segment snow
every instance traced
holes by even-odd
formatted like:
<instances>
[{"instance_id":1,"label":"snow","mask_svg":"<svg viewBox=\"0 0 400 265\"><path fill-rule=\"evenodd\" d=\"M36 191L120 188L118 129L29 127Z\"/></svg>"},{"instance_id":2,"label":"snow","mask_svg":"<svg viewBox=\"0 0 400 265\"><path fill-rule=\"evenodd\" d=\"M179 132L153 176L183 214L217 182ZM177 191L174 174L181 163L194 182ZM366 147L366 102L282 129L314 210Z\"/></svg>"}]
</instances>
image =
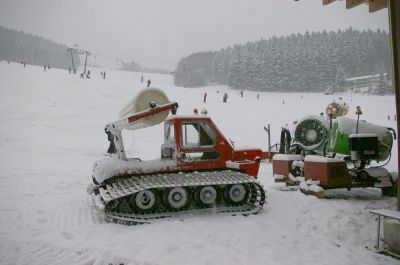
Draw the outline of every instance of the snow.
<instances>
[{"instance_id":1,"label":"snow","mask_svg":"<svg viewBox=\"0 0 400 265\"><path fill-rule=\"evenodd\" d=\"M183 119L188 118L188 119L193 118L200 118L198 117L202 118L202 117L206 118L209 116L205 115L201 115L191 114L183 115L179 114L177 115L168 117L170 118L168 119L177 118ZM179 107L178 110L179 112Z\"/></svg>"},{"instance_id":2,"label":"snow","mask_svg":"<svg viewBox=\"0 0 400 265\"><path fill-rule=\"evenodd\" d=\"M114 120L124 103L144 86L140 83L141 73L107 71L107 79L101 79L100 72L105 69L91 69L92 79L81 79L65 71L54 69L44 72L41 67L0 62L0 212L0 264L122 264L126 265L187 264L269 264L273 265L330 264L351 265L355 264L386 265L399 264L398 260L373 253L376 236L376 219L367 211L373 209L395 209L396 199L381 197L381 191L374 188L335 192L333 199L319 199L313 196L306 196L299 191L281 191L282 184L274 183L271 164L262 162L258 178L266 189L267 203L259 214L248 216L225 216L211 215L171 221L161 221L150 225L130 226L107 223L85 190L92 179L92 169L94 162L103 156L109 145L103 127ZM323 112L334 96L318 93L304 94L294 93L288 94L247 91L244 97L226 87L219 86L190 89L174 86L171 75L143 74L157 87L165 91L169 99L179 103L178 113L187 114L194 108L205 109L224 135L238 143L267 149L267 136L263 128L270 122L272 143L278 141L282 125L307 115ZM359 95L342 94L343 99L350 104L349 116L353 119L355 106L362 106L364 119L383 126L395 127L395 122L386 120L395 113L394 97ZM128 157L139 157L143 160L159 158L163 135L163 124L123 134ZM393 146L393 160L385 167L390 171L396 171L397 147ZM228 103L222 103L222 95L226 92L230 94ZM208 94L207 103L203 103L204 91ZM260 101L256 97L260 93Z\"/></svg>"},{"instance_id":3,"label":"snow","mask_svg":"<svg viewBox=\"0 0 400 265\"><path fill-rule=\"evenodd\" d=\"M325 190L321 187L317 185L321 184L317 181L308 180L300 183L300 189L304 190L305 191L310 191L316 193L324 191Z\"/></svg>"},{"instance_id":4,"label":"snow","mask_svg":"<svg viewBox=\"0 0 400 265\"><path fill-rule=\"evenodd\" d=\"M344 79L347 81L354 81L366 79L375 78L379 78L380 74L375 74L377 75L371 75L361 76L349 78ZM383 74L386 75L386 73Z\"/></svg>"},{"instance_id":5,"label":"snow","mask_svg":"<svg viewBox=\"0 0 400 265\"><path fill-rule=\"evenodd\" d=\"M300 160L296 160L298 161L293 161L292 165L292 169L294 169L296 167L300 168L304 168L304 162Z\"/></svg>"},{"instance_id":6,"label":"snow","mask_svg":"<svg viewBox=\"0 0 400 265\"><path fill-rule=\"evenodd\" d=\"M295 182L298 183L304 182L304 177L299 176L295 177L291 174L289 174L290 181L291 180Z\"/></svg>"},{"instance_id":7,"label":"snow","mask_svg":"<svg viewBox=\"0 0 400 265\"><path fill-rule=\"evenodd\" d=\"M237 145L236 147L236 144L234 149L237 151L243 151L243 152L245 151L257 149L261 149L260 147L254 146L241 145Z\"/></svg>"},{"instance_id":8,"label":"snow","mask_svg":"<svg viewBox=\"0 0 400 265\"><path fill-rule=\"evenodd\" d=\"M129 159L127 161L120 160L112 157L96 161L93 170L93 177L98 181L96 182L101 183L109 178L113 176L120 175L151 173L163 171L167 171L168 168L173 171L176 167L176 160L155 159L146 161L140 161L136 159Z\"/></svg>"},{"instance_id":9,"label":"snow","mask_svg":"<svg viewBox=\"0 0 400 265\"><path fill-rule=\"evenodd\" d=\"M276 174L274 176L275 181L276 180L284 180L285 178L285 176L284 175Z\"/></svg>"},{"instance_id":10,"label":"snow","mask_svg":"<svg viewBox=\"0 0 400 265\"><path fill-rule=\"evenodd\" d=\"M329 120L324 116L312 115L309 115L305 116L300 120L296 123L299 124L305 121L310 120L316 120L320 122L325 128L329 128ZM329 102L325 104L327 105L331 103ZM323 111L322 111L320 112L325 112Z\"/></svg>"},{"instance_id":11,"label":"snow","mask_svg":"<svg viewBox=\"0 0 400 265\"><path fill-rule=\"evenodd\" d=\"M364 133L360 134L351 134L350 133L349 138L364 138L379 137L375 134L369 133Z\"/></svg>"},{"instance_id":12,"label":"snow","mask_svg":"<svg viewBox=\"0 0 400 265\"><path fill-rule=\"evenodd\" d=\"M373 177L377 178L381 176L389 176L390 174L387 169L386 169L382 167L373 167L364 169L371 177Z\"/></svg>"},{"instance_id":13,"label":"snow","mask_svg":"<svg viewBox=\"0 0 400 265\"><path fill-rule=\"evenodd\" d=\"M370 134L374 134L380 137L386 136L384 135L388 133L386 126L374 124L366 121L364 120L360 120L359 122L358 129L358 133L361 134L367 133ZM355 134L356 132L356 126L357 120L355 119L350 119L346 117L338 117L337 119L339 132L340 131L349 134ZM392 127L396 124L392 124L391 127Z\"/></svg>"},{"instance_id":14,"label":"snow","mask_svg":"<svg viewBox=\"0 0 400 265\"><path fill-rule=\"evenodd\" d=\"M282 161L280 160L286 161L290 161L301 160L302 156L301 155L297 155L281 154L276 154L273 156L273 160Z\"/></svg>"},{"instance_id":15,"label":"snow","mask_svg":"<svg viewBox=\"0 0 400 265\"><path fill-rule=\"evenodd\" d=\"M314 155L306 155L304 159L305 162L310 162L327 163L334 163L339 162L339 163L344 161L344 160L336 158L331 158L325 157Z\"/></svg>"},{"instance_id":16,"label":"snow","mask_svg":"<svg viewBox=\"0 0 400 265\"><path fill-rule=\"evenodd\" d=\"M400 222L400 211L396 211L384 209L380 209L382 210L372 210L369 212L373 213L387 217L388 217L399 220Z\"/></svg>"},{"instance_id":17,"label":"snow","mask_svg":"<svg viewBox=\"0 0 400 265\"><path fill-rule=\"evenodd\" d=\"M234 162L230 160L229 160L225 162L226 167L229 168L236 169L240 169L240 163Z\"/></svg>"}]
</instances>

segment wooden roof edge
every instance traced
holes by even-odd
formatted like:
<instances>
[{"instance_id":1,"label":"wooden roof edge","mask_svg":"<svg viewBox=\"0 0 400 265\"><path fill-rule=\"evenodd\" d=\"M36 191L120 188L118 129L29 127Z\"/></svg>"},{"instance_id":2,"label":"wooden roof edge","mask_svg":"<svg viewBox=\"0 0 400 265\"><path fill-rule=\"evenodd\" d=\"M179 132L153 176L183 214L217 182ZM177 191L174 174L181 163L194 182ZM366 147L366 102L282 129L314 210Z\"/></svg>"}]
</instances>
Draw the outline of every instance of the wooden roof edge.
<instances>
[{"instance_id":1,"label":"wooden roof edge","mask_svg":"<svg viewBox=\"0 0 400 265\"><path fill-rule=\"evenodd\" d=\"M373 13L382 9L387 8L389 0L346 0L346 9L350 9L362 4L368 4L369 6L369 12L372 13ZM322 0L323 5L327 5L332 3L336 1L337 0Z\"/></svg>"}]
</instances>

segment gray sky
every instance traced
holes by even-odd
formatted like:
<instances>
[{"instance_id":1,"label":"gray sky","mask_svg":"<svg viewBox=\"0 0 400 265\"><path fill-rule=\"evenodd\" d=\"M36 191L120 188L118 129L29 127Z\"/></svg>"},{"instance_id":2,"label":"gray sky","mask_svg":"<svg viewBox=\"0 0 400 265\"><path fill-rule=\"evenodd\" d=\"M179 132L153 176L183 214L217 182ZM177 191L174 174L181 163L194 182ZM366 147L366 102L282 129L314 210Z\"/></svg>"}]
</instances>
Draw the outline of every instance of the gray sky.
<instances>
[{"instance_id":1,"label":"gray sky","mask_svg":"<svg viewBox=\"0 0 400 265\"><path fill-rule=\"evenodd\" d=\"M345 10L345 1L338 1L326 6L322 6L322 0L301 0L297 2L290 0L0 0L0 25L38 35L71 46L76 42L80 48L97 53L97 61L107 57L115 61L117 56L123 59L134 58L143 66L157 66L161 68L173 69L180 58L198 51L217 50L238 43L244 43L270 37L274 35L279 36L298 32L345 29L351 26L356 29L381 29L388 30L388 22L387 9L372 14L368 13L368 5L363 5L350 10Z\"/></svg>"}]
</instances>

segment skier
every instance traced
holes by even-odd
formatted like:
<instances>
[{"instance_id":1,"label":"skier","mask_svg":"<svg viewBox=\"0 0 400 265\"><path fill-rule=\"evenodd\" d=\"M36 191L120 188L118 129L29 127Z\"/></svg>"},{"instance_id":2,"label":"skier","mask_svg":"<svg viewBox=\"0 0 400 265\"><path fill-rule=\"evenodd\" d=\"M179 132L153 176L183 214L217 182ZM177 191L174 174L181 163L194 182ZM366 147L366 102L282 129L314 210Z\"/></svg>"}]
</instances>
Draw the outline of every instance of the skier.
<instances>
[{"instance_id":1,"label":"skier","mask_svg":"<svg viewBox=\"0 0 400 265\"><path fill-rule=\"evenodd\" d=\"M84 73L81 73L80 76L80 78L84 78Z\"/></svg>"},{"instance_id":2,"label":"skier","mask_svg":"<svg viewBox=\"0 0 400 265\"><path fill-rule=\"evenodd\" d=\"M147 87L149 87L151 83L151 80L149 78L147 82Z\"/></svg>"},{"instance_id":3,"label":"skier","mask_svg":"<svg viewBox=\"0 0 400 265\"><path fill-rule=\"evenodd\" d=\"M105 128L105 130L104 128L106 135L107 133L107 138L110 143L109 147L107 151L107 153L111 154L116 153L116 149L115 147L113 134Z\"/></svg>"},{"instance_id":4,"label":"skier","mask_svg":"<svg viewBox=\"0 0 400 265\"><path fill-rule=\"evenodd\" d=\"M241 97L243 97L243 91L240 92Z\"/></svg>"},{"instance_id":5,"label":"skier","mask_svg":"<svg viewBox=\"0 0 400 265\"><path fill-rule=\"evenodd\" d=\"M206 103L207 95L206 91L204 94L204 97L203 102Z\"/></svg>"},{"instance_id":6,"label":"skier","mask_svg":"<svg viewBox=\"0 0 400 265\"><path fill-rule=\"evenodd\" d=\"M103 75L103 79L107 78L106 77L106 72L104 70Z\"/></svg>"},{"instance_id":7,"label":"skier","mask_svg":"<svg viewBox=\"0 0 400 265\"><path fill-rule=\"evenodd\" d=\"M226 103L227 102L228 94L226 93L224 93L223 98L223 102Z\"/></svg>"},{"instance_id":8,"label":"skier","mask_svg":"<svg viewBox=\"0 0 400 265\"><path fill-rule=\"evenodd\" d=\"M88 71L86 77L86 78L90 78L90 71Z\"/></svg>"}]
</instances>

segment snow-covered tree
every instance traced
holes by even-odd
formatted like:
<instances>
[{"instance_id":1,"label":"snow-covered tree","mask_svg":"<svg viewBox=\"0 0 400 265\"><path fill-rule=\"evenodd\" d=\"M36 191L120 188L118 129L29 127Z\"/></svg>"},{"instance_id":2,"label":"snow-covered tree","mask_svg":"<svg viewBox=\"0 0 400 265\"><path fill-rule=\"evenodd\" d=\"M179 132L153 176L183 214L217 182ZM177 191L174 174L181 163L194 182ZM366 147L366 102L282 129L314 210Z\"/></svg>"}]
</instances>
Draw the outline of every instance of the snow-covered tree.
<instances>
[{"instance_id":1,"label":"snow-covered tree","mask_svg":"<svg viewBox=\"0 0 400 265\"><path fill-rule=\"evenodd\" d=\"M319 32L311 32L307 31L303 34L294 34L284 37L273 37L269 39L237 45L215 52L205 52L192 54L182 59L178 65L174 75L176 85L193 86L201 86L209 84L227 84L233 88L269 91L323 91L328 87L342 88L346 77L350 77L391 72L391 66L388 34L383 31L360 31L350 28L344 31L332 32L323 31Z\"/></svg>"},{"instance_id":2,"label":"snow-covered tree","mask_svg":"<svg viewBox=\"0 0 400 265\"><path fill-rule=\"evenodd\" d=\"M53 42L52 41L41 37L10 29L0 26L0 60L5 60L17 62L25 62L28 64L43 66L44 65L50 65L55 68L68 69L71 65L71 57L69 53L67 53L67 46ZM75 65L79 65L80 63L79 57L75 53L73 56Z\"/></svg>"}]
</instances>

